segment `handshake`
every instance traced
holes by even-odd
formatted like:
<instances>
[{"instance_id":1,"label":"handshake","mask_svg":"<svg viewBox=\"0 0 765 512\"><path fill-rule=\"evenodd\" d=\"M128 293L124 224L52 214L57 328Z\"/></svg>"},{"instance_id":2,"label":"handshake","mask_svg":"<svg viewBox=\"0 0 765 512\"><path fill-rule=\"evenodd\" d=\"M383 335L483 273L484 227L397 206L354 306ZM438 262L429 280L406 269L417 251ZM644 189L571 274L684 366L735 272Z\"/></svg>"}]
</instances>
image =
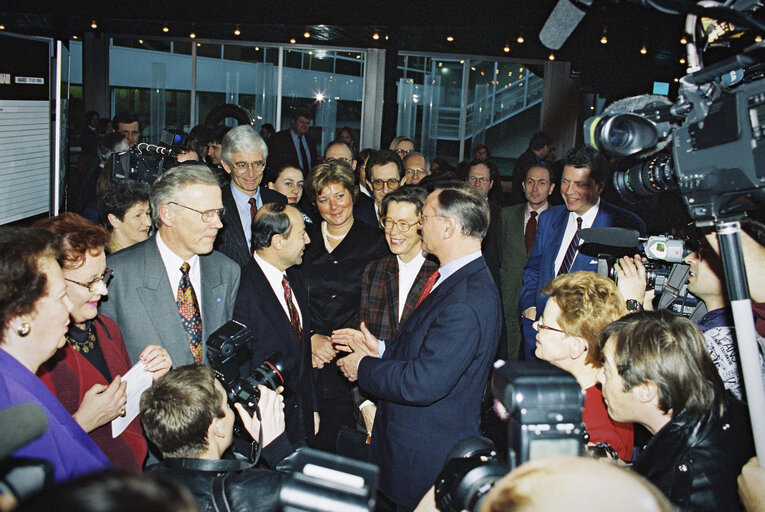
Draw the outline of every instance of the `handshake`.
<instances>
[{"instance_id":1,"label":"handshake","mask_svg":"<svg viewBox=\"0 0 765 512\"><path fill-rule=\"evenodd\" d=\"M367 328L363 321L360 326L360 330L345 328L333 331L331 336L316 334L311 336L312 362L314 368L321 368L332 361L339 354L343 353L348 354L337 360L337 366L350 381L355 381L357 377L357 370L359 361L363 356L380 357L380 342Z\"/></svg>"}]
</instances>

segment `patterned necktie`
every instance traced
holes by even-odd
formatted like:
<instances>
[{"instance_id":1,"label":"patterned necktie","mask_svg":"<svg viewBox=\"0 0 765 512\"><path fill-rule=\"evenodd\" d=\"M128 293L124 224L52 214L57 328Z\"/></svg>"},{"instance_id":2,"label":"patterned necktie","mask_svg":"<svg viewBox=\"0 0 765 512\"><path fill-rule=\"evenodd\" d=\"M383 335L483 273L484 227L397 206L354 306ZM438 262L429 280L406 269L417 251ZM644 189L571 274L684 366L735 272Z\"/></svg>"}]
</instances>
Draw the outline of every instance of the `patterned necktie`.
<instances>
[{"instance_id":1,"label":"patterned necktie","mask_svg":"<svg viewBox=\"0 0 765 512\"><path fill-rule=\"evenodd\" d=\"M440 276L439 270L435 270L429 277L426 281L415 306L415 308L429 295L434 285Z\"/></svg>"},{"instance_id":2,"label":"patterned necktie","mask_svg":"<svg viewBox=\"0 0 765 512\"><path fill-rule=\"evenodd\" d=\"M257 205L255 197L251 197L248 201L248 202L250 206L250 211L251 221L253 220L255 215L257 211Z\"/></svg>"},{"instance_id":3,"label":"patterned necktie","mask_svg":"<svg viewBox=\"0 0 765 512\"><path fill-rule=\"evenodd\" d=\"M565 274L569 272L572 267L578 251L579 242L580 242L579 232L582 228L582 217L576 217L577 229L569 245L563 261L557 275Z\"/></svg>"},{"instance_id":4,"label":"patterned necktie","mask_svg":"<svg viewBox=\"0 0 765 512\"><path fill-rule=\"evenodd\" d=\"M530 217L528 221L525 228L524 237L526 252L529 253L533 246L535 240L537 224L537 212L533 210L530 213Z\"/></svg>"},{"instance_id":5,"label":"patterned necktie","mask_svg":"<svg viewBox=\"0 0 765 512\"><path fill-rule=\"evenodd\" d=\"M190 266L188 262L184 262L180 269L182 274L178 289L176 303L185 329L187 334L188 343L196 364L201 364L203 356L202 331L202 321L196 296L190 280L189 274Z\"/></svg>"},{"instance_id":6,"label":"patterned necktie","mask_svg":"<svg viewBox=\"0 0 765 512\"><path fill-rule=\"evenodd\" d=\"M311 170L311 166L303 144L304 139L302 135L298 137L298 144L300 151L300 155L302 168L307 175Z\"/></svg>"},{"instance_id":7,"label":"patterned necktie","mask_svg":"<svg viewBox=\"0 0 765 512\"><path fill-rule=\"evenodd\" d=\"M299 345L302 341L302 330L298 313L293 301L293 296L291 288L285 274L283 275L282 284L284 291L284 295L292 327Z\"/></svg>"}]
</instances>

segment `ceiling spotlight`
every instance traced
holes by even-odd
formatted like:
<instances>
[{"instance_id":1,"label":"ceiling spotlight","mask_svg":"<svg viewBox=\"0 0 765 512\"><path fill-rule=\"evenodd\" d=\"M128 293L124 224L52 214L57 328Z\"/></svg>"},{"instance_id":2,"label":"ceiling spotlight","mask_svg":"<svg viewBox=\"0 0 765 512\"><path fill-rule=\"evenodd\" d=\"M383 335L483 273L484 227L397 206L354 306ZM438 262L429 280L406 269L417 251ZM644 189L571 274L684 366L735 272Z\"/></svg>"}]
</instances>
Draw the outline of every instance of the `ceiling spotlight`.
<instances>
[{"instance_id":1,"label":"ceiling spotlight","mask_svg":"<svg viewBox=\"0 0 765 512\"><path fill-rule=\"evenodd\" d=\"M646 44L643 44L640 50L640 52L642 55L646 55L647 53L647 49L645 45Z\"/></svg>"},{"instance_id":2,"label":"ceiling spotlight","mask_svg":"<svg viewBox=\"0 0 765 512\"><path fill-rule=\"evenodd\" d=\"M202 46L201 43L197 43L196 45L197 47L201 47Z\"/></svg>"},{"instance_id":3,"label":"ceiling spotlight","mask_svg":"<svg viewBox=\"0 0 765 512\"><path fill-rule=\"evenodd\" d=\"M166 33L169 32L169 27L165 25L164 27L163 25L162 31Z\"/></svg>"},{"instance_id":4,"label":"ceiling spotlight","mask_svg":"<svg viewBox=\"0 0 765 512\"><path fill-rule=\"evenodd\" d=\"M387 35L385 35L385 40L389 40L389 36Z\"/></svg>"},{"instance_id":5,"label":"ceiling spotlight","mask_svg":"<svg viewBox=\"0 0 765 512\"><path fill-rule=\"evenodd\" d=\"M78 40L78 36L73 34L72 39L77 40ZM0 25L0 30L4 30L5 28L4 26Z\"/></svg>"},{"instance_id":6,"label":"ceiling spotlight","mask_svg":"<svg viewBox=\"0 0 765 512\"><path fill-rule=\"evenodd\" d=\"M0 30L5 30L5 25L0 25ZM76 39L76 36L73 37Z\"/></svg>"},{"instance_id":7,"label":"ceiling spotlight","mask_svg":"<svg viewBox=\"0 0 765 512\"><path fill-rule=\"evenodd\" d=\"M355 58L358 59L360 59L361 55L359 54L357 54Z\"/></svg>"},{"instance_id":8,"label":"ceiling spotlight","mask_svg":"<svg viewBox=\"0 0 765 512\"><path fill-rule=\"evenodd\" d=\"M239 36L241 33L239 26L240 25L236 25L236 27L234 31L234 35L237 36Z\"/></svg>"},{"instance_id":9,"label":"ceiling spotlight","mask_svg":"<svg viewBox=\"0 0 765 512\"><path fill-rule=\"evenodd\" d=\"M138 40L139 44L143 44L143 41L144 40L140 39Z\"/></svg>"},{"instance_id":10,"label":"ceiling spotlight","mask_svg":"<svg viewBox=\"0 0 765 512\"><path fill-rule=\"evenodd\" d=\"M525 40L524 40L523 36L517 36L519 37L515 40L520 44L523 44Z\"/></svg>"},{"instance_id":11,"label":"ceiling spotlight","mask_svg":"<svg viewBox=\"0 0 765 512\"><path fill-rule=\"evenodd\" d=\"M454 41L454 37L450 35L451 36L447 36L446 39L449 43L450 42Z\"/></svg>"},{"instance_id":12,"label":"ceiling spotlight","mask_svg":"<svg viewBox=\"0 0 765 512\"><path fill-rule=\"evenodd\" d=\"M503 49L504 52L506 53L510 52L510 48L509 45L505 45Z\"/></svg>"},{"instance_id":13,"label":"ceiling spotlight","mask_svg":"<svg viewBox=\"0 0 765 512\"><path fill-rule=\"evenodd\" d=\"M254 51L260 51L260 49L257 45L254 49L256 50Z\"/></svg>"},{"instance_id":14,"label":"ceiling spotlight","mask_svg":"<svg viewBox=\"0 0 765 512\"><path fill-rule=\"evenodd\" d=\"M600 43L604 45L608 43L607 34L607 26L604 26L602 33L602 36L600 40Z\"/></svg>"},{"instance_id":15,"label":"ceiling spotlight","mask_svg":"<svg viewBox=\"0 0 765 512\"><path fill-rule=\"evenodd\" d=\"M92 20L91 25L90 25L92 29L97 29L97 24L95 20Z\"/></svg>"},{"instance_id":16,"label":"ceiling spotlight","mask_svg":"<svg viewBox=\"0 0 765 512\"><path fill-rule=\"evenodd\" d=\"M688 43L687 37L683 36L680 41L680 43L684 45Z\"/></svg>"},{"instance_id":17,"label":"ceiling spotlight","mask_svg":"<svg viewBox=\"0 0 765 512\"><path fill-rule=\"evenodd\" d=\"M677 82L675 83L679 82L679 78L674 78L674 82Z\"/></svg>"},{"instance_id":18,"label":"ceiling spotlight","mask_svg":"<svg viewBox=\"0 0 765 512\"><path fill-rule=\"evenodd\" d=\"M755 42L758 43L762 42L762 40L763 40L761 35L756 35L754 39Z\"/></svg>"},{"instance_id":19,"label":"ceiling spotlight","mask_svg":"<svg viewBox=\"0 0 765 512\"><path fill-rule=\"evenodd\" d=\"M310 38L310 32L306 31L303 35L304 38Z\"/></svg>"},{"instance_id":20,"label":"ceiling spotlight","mask_svg":"<svg viewBox=\"0 0 765 512\"><path fill-rule=\"evenodd\" d=\"M555 59L555 57L554 53L551 53L548 57L548 58L550 61L554 61Z\"/></svg>"},{"instance_id":21,"label":"ceiling spotlight","mask_svg":"<svg viewBox=\"0 0 765 512\"><path fill-rule=\"evenodd\" d=\"M295 38L291 38L289 42L292 44L295 44L296 43L296 39Z\"/></svg>"},{"instance_id":22,"label":"ceiling spotlight","mask_svg":"<svg viewBox=\"0 0 765 512\"><path fill-rule=\"evenodd\" d=\"M196 38L196 34L193 32L191 33L190 33L189 37L192 39Z\"/></svg>"},{"instance_id":23,"label":"ceiling spotlight","mask_svg":"<svg viewBox=\"0 0 765 512\"><path fill-rule=\"evenodd\" d=\"M372 36L372 37L374 40L378 40L380 37L378 33L374 33Z\"/></svg>"},{"instance_id":24,"label":"ceiling spotlight","mask_svg":"<svg viewBox=\"0 0 765 512\"><path fill-rule=\"evenodd\" d=\"M679 61L680 64L684 64L686 63L686 59L684 58L680 58Z\"/></svg>"}]
</instances>

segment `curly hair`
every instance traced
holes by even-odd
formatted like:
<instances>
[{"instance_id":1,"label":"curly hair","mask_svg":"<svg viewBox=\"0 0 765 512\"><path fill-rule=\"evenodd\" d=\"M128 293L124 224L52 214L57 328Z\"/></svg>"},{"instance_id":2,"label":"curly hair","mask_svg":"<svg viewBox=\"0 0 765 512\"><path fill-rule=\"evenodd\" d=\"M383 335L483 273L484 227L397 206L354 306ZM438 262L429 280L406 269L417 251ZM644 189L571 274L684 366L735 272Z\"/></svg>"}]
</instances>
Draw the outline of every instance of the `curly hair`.
<instances>
[{"instance_id":1,"label":"curly hair","mask_svg":"<svg viewBox=\"0 0 765 512\"><path fill-rule=\"evenodd\" d=\"M34 309L37 302L47 291L47 279L39 264L41 259L47 258L58 259L60 254L60 244L59 237L51 232L27 228L3 227L0 230L0 319L2 329L0 333L0 343L4 342L4 334L11 319L31 313Z\"/></svg>"},{"instance_id":2,"label":"curly hair","mask_svg":"<svg viewBox=\"0 0 765 512\"><path fill-rule=\"evenodd\" d=\"M125 214L132 207L138 203L144 202L148 203L149 199L149 185L135 180L125 179L118 179L109 183L104 193L98 200L98 207L99 221L107 230L112 231L113 227L107 218L109 214L115 215L120 221L124 221Z\"/></svg>"},{"instance_id":3,"label":"curly hair","mask_svg":"<svg viewBox=\"0 0 765 512\"><path fill-rule=\"evenodd\" d=\"M61 254L59 261L63 269L71 270L76 269L83 265L87 256L97 257L104 249L104 245L110 235L104 227L97 225L75 213L66 212L62 214L35 222L31 228L49 231L59 235L61 242Z\"/></svg>"},{"instance_id":4,"label":"curly hair","mask_svg":"<svg viewBox=\"0 0 765 512\"><path fill-rule=\"evenodd\" d=\"M614 282L606 277L590 271L579 271L557 276L543 288L542 293L555 300L561 311L557 322L568 336L580 337L586 340L588 347L586 362L599 368L601 359L599 351L598 336L604 328L627 313L625 300Z\"/></svg>"}]
</instances>

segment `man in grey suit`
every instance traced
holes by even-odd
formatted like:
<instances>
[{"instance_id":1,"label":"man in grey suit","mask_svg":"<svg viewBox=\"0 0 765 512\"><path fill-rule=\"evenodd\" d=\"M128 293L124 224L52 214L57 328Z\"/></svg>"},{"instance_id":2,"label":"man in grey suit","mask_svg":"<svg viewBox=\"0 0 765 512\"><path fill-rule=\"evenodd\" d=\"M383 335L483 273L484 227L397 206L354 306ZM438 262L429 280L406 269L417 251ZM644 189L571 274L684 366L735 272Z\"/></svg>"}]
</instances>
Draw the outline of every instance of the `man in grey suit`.
<instances>
[{"instance_id":1,"label":"man in grey suit","mask_svg":"<svg viewBox=\"0 0 765 512\"><path fill-rule=\"evenodd\" d=\"M509 360L517 360L523 339L523 333L521 328L519 298L524 268L535 239L538 215L549 207L548 199L555 187L549 168L536 164L526 169L521 185L526 201L523 203L507 207L502 210L498 228L499 238L500 276L501 292L507 339Z\"/></svg>"},{"instance_id":2,"label":"man in grey suit","mask_svg":"<svg viewBox=\"0 0 765 512\"><path fill-rule=\"evenodd\" d=\"M150 193L153 223L158 232L155 236L112 255L107 260L107 265L114 270L115 277L110 284L108 300L101 302L101 312L113 319L118 325L124 338L126 347L133 363L137 361L143 347L148 343L157 343L168 350L176 367L205 360L204 340L231 318L240 280L240 267L229 258L213 250L213 244L222 223L223 210L220 185L208 167L198 164L182 164L162 174L152 186Z\"/></svg>"}]
</instances>

